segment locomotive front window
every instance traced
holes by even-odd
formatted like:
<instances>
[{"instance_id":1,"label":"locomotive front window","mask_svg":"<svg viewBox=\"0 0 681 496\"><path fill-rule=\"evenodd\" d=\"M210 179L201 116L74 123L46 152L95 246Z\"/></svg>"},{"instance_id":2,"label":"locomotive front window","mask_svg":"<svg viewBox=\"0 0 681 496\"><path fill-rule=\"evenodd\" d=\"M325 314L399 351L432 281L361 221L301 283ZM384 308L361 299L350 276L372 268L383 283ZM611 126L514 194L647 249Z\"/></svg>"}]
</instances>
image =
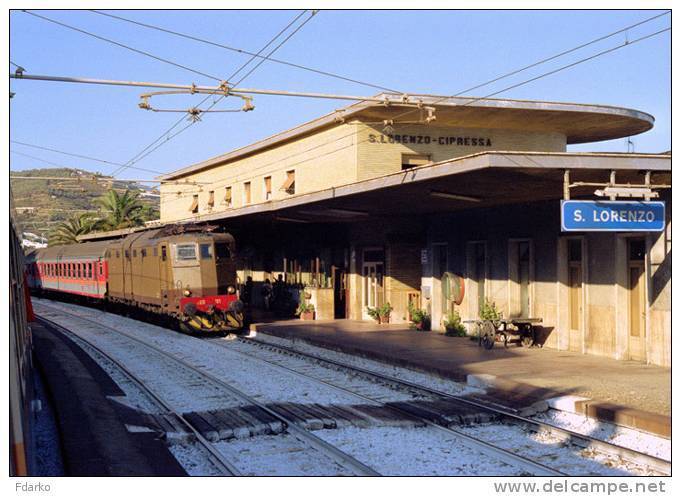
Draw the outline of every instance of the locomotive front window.
<instances>
[{"instance_id":1,"label":"locomotive front window","mask_svg":"<svg viewBox=\"0 0 681 496\"><path fill-rule=\"evenodd\" d=\"M228 243L216 243L215 247L216 257L218 260L222 260L229 259L231 255L229 245Z\"/></svg>"},{"instance_id":2,"label":"locomotive front window","mask_svg":"<svg viewBox=\"0 0 681 496\"><path fill-rule=\"evenodd\" d=\"M200 258L203 259L211 259L212 257L212 248L211 244L200 244Z\"/></svg>"},{"instance_id":3,"label":"locomotive front window","mask_svg":"<svg viewBox=\"0 0 681 496\"><path fill-rule=\"evenodd\" d=\"M176 255L178 260L196 260L196 244L183 244L181 245L177 245L176 250Z\"/></svg>"}]
</instances>

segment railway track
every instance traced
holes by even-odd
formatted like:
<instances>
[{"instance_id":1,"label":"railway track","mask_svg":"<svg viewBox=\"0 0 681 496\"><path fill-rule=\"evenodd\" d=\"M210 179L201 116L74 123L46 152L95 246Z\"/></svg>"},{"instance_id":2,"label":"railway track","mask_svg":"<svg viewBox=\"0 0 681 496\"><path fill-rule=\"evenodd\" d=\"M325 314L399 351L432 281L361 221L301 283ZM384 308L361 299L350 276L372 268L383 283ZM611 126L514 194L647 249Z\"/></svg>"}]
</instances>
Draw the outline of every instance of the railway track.
<instances>
[{"instance_id":1,"label":"railway track","mask_svg":"<svg viewBox=\"0 0 681 496\"><path fill-rule=\"evenodd\" d=\"M288 369L295 373L332 385L329 377L325 377L322 368L344 371L349 374L365 377L369 380L408 390L416 395L455 402L469 407L473 407L498 417L509 423L515 424L539 433L546 433L554 437L568 442L581 448L588 448L604 455L617 458L633 464L650 468L664 475L671 475L671 462L652 455L614 444L541 421L521 416L501 407L488 404L480 401L451 394L411 382L386 375L379 372L344 363L325 357L315 355L281 344L261 341L256 338L246 338L240 337L238 342L246 344L255 350L259 349L259 356L264 360L270 361L280 367ZM286 356L300 357L315 367L297 367L289 360L281 359ZM348 390L368 400L381 401L381 399L367 396L365 392ZM231 348L235 351L258 357L258 353L249 353ZM349 386L334 384L344 390Z\"/></svg>"},{"instance_id":2,"label":"railway track","mask_svg":"<svg viewBox=\"0 0 681 496\"><path fill-rule=\"evenodd\" d=\"M474 408L510 423L569 442L578 447L591 449L609 457L616 457L627 462L652 469L663 474L669 474L672 466L668 461L624 447L616 445L543 422L517 415L499 407L448 393L328 358L310 354L284 345L252 339L239 338L238 343L228 343L223 340L201 340L262 362L305 380L316 382L354 396L366 403L394 410L404 417L409 416L449 436L455 436L460 441L510 466L522 466L527 473L542 475L567 475L555 469L521 455L467 435L422 415L405 404L401 405L384 392L387 387L397 391L408 391L411 397L457 403L468 409ZM285 416L284 421L289 428L295 429L296 418L295 411L293 416ZM60 308L59 311L89 322L93 320ZM370 387L368 383L378 384L383 387ZM351 378L364 378L360 382ZM237 350L234 344L240 344ZM143 342L146 347L150 344Z\"/></svg>"},{"instance_id":3,"label":"railway track","mask_svg":"<svg viewBox=\"0 0 681 496\"><path fill-rule=\"evenodd\" d=\"M53 312L59 312L71 319L76 319L91 326L96 326L116 336L121 336L137 344L170 362L202 378L205 383L222 389L224 393L252 406L272 418L278 419L284 426L286 432L296 439L301 446L292 448L286 448L289 452L312 450L318 453L335 465L334 473L341 472L350 475L375 476L380 474L363 463L315 435L300 427L289 417L285 416L254 399L225 381L161 348L126 332L69 311L50 305L49 310ZM178 413L184 424L191 427L191 431L197 435L202 447L206 448L211 443L203 437L195 426ZM78 336L64 325L60 325L53 320L41 317L52 325L56 326L68 333L69 337L76 336L89 345L94 347L91 341ZM147 390L146 386L131 375L130 378ZM164 409L174 411L169 405L165 404ZM104 356L109 356L98 347L97 347ZM220 452L211 445L211 451ZM36 311L40 312L38 303ZM229 464L237 471L233 464Z\"/></svg>"},{"instance_id":4,"label":"railway track","mask_svg":"<svg viewBox=\"0 0 681 496\"><path fill-rule=\"evenodd\" d=\"M38 320L62 333L84 349L90 348L122 373L161 412L172 417L178 424L191 433L199 446L206 454L207 458L219 474L225 476L236 476L241 475L240 471L228 460L190 423L176 410L167 402L157 394L124 365L112 357L100 347L81 338L64 326L37 315Z\"/></svg>"}]
</instances>

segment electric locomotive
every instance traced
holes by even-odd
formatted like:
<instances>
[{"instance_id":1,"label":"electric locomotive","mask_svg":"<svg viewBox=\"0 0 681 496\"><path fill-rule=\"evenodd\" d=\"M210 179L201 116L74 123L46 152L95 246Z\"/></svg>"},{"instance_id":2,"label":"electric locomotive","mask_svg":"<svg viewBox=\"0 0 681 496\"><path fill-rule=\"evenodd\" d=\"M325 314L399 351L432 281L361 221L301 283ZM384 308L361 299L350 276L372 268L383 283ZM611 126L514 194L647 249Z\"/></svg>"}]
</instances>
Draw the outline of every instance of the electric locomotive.
<instances>
[{"instance_id":1,"label":"electric locomotive","mask_svg":"<svg viewBox=\"0 0 681 496\"><path fill-rule=\"evenodd\" d=\"M244 307L238 296L234 238L228 233L215 232L211 227L167 226L157 229L140 231L115 240L90 242L35 250L27 258L28 284L34 292L59 293L102 302L108 306L121 309L129 313L152 313L171 320L184 331L198 333L242 330L244 323Z\"/></svg>"}]
</instances>

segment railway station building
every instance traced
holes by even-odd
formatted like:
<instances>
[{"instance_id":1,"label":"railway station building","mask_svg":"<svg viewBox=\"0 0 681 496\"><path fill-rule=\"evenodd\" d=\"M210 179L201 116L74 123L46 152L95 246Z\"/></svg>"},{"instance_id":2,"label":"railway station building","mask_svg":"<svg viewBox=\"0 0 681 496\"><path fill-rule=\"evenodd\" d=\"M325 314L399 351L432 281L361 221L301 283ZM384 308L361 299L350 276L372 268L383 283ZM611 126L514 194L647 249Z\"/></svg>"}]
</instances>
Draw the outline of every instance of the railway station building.
<instances>
[{"instance_id":1,"label":"railway station building","mask_svg":"<svg viewBox=\"0 0 681 496\"><path fill-rule=\"evenodd\" d=\"M464 320L475 319L483 303L492 301L504 315L542 318L540 341L547 347L666 366L671 365L671 154L572 152L566 146L632 136L651 129L655 119L644 112L611 106L532 101L416 96L400 103L400 95L384 94L385 102L360 102L226 154L188 166L159 178L176 181L161 185L161 223L219 223L236 237L241 280L254 279L254 306L262 305L259 285L280 275L304 291L316 308L316 319L371 319L366 309L390 302L392 323L407 323L409 303L431 313L433 330L442 330L444 317L455 309ZM561 200L604 200L621 185L638 186L666 205L664 230L631 232L562 231Z\"/></svg>"}]
</instances>

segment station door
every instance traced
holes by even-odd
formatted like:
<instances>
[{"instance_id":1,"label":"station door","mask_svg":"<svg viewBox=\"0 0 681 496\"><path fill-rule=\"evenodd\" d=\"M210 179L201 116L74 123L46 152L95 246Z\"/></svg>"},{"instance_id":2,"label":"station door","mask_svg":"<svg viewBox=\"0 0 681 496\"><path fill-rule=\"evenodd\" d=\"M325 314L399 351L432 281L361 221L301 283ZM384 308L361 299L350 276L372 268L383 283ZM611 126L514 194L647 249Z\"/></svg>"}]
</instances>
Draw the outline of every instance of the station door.
<instances>
[{"instance_id":1,"label":"station door","mask_svg":"<svg viewBox=\"0 0 681 496\"><path fill-rule=\"evenodd\" d=\"M645 272L645 239L633 238L628 240L628 261L627 272L628 284L629 330L628 334L629 354L630 359L644 361L646 357L645 337L646 329L646 295Z\"/></svg>"}]
</instances>

